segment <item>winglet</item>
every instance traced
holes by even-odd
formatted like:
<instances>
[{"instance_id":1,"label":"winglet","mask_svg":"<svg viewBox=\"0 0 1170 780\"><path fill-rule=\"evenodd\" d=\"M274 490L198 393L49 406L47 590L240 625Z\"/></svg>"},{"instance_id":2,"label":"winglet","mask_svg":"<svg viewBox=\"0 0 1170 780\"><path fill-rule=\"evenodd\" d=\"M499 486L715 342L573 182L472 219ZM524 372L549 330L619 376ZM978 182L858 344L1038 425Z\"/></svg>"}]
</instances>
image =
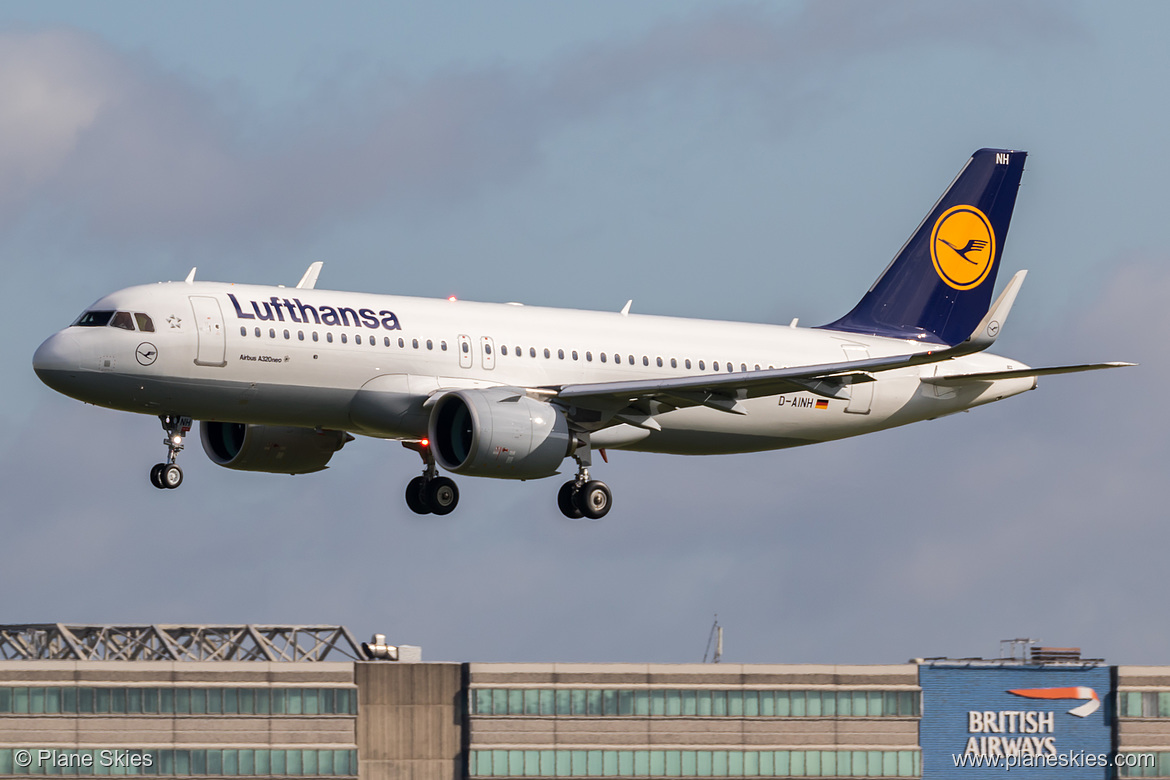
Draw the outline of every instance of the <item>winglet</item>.
<instances>
[{"instance_id":1,"label":"winglet","mask_svg":"<svg viewBox=\"0 0 1170 780\"><path fill-rule=\"evenodd\" d=\"M1008 316L1027 273L1027 270L1021 270L1014 275L968 339L957 347L960 352L975 352L982 351L990 347L996 340Z\"/></svg>"},{"instance_id":2,"label":"winglet","mask_svg":"<svg viewBox=\"0 0 1170 780\"><path fill-rule=\"evenodd\" d=\"M323 260L311 263L301 279L295 287L299 289L314 289L320 272L323 266Z\"/></svg>"},{"instance_id":3,"label":"winglet","mask_svg":"<svg viewBox=\"0 0 1170 780\"><path fill-rule=\"evenodd\" d=\"M186 277L184 281L188 284L192 284L194 282L196 271L196 267L192 267L192 268Z\"/></svg>"},{"instance_id":4,"label":"winglet","mask_svg":"<svg viewBox=\"0 0 1170 780\"><path fill-rule=\"evenodd\" d=\"M619 313L623 316L628 316L632 305L632 299L629 299Z\"/></svg>"}]
</instances>

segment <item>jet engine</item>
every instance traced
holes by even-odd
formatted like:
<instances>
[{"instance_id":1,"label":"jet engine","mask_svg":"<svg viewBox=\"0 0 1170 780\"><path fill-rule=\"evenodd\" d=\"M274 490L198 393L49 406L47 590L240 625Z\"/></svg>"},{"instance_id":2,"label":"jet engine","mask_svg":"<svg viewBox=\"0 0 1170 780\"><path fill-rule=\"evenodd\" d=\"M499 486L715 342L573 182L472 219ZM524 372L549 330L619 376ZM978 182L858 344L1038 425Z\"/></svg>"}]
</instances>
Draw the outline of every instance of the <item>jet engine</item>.
<instances>
[{"instance_id":1,"label":"jet engine","mask_svg":"<svg viewBox=\"0 0 1170 780\"><path fill-rule=\"evenodd\" d=\"M228 469L287 474L311 473L325 469L333 454L354 438L346 432L331 430L319 431L307 428L200 421L200 436L204 451L213 462Z\"/></svg>"},{"instance_id":2,"label":"jet engine","mask_svg":"<svg viewBox=\"0 0 1170 780\"><path fill-rule=\"evenodd\" d=\"M555 474L566 457L572 454L577 444L563 412L550 404L529 398L522 390L503 388L457 390L444 395L436 402L430 414L428 430L432 451L438 464L447 470L459 474L517 479L543 478Z\"/></svg>"}]
</instances>

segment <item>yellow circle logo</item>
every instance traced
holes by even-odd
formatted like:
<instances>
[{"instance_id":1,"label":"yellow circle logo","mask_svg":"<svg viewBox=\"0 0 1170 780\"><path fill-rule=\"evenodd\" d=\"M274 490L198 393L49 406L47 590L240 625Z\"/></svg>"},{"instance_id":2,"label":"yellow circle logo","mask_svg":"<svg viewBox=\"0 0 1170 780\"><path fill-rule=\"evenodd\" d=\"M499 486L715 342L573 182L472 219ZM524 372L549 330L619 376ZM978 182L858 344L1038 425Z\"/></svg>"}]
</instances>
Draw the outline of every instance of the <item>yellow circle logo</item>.
<instances>
[{"instance_id":1,"label":"yellow circle logo","mask_svg":"<svg viewBox=\"0 0 1170 780\"><path fill-rule=\"evenodd\" d=\"M996 253L995 235L990 222L984 213L973 206L959 205L949 209L940 216L933 227L930 249L935 270L943 281L952 288L960 290L972 289L984 281L990 272Z\"/></svg>"}]
</instances>

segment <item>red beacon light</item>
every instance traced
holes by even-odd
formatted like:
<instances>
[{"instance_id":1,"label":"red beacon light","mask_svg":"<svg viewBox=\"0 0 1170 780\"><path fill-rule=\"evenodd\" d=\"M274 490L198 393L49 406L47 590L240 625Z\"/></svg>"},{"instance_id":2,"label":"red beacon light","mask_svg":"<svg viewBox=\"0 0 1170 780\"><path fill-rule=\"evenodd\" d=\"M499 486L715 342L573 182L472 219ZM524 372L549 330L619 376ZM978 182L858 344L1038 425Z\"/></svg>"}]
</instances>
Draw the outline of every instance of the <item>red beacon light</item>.
<instances>
[{"instance_id":1,"label":"red beacon light","mask_svg":"<svg viewBox=\"0 0 1170 780\"><path fill-rule=\"evenodd\" d=\"M453 295L452 295L448 297L448 301L453 302L457 301L457 297Z\"/></svg>"}]
</instances>

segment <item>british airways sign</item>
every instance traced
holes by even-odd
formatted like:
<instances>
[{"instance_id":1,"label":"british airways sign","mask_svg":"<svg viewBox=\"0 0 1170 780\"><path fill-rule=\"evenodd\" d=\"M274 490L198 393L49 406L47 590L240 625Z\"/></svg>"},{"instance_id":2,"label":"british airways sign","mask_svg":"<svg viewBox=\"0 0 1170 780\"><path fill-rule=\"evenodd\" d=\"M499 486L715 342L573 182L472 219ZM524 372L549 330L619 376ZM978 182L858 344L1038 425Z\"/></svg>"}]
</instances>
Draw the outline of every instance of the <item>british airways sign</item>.
<instances>
[{"instance_id":1,"label":"british airways sign","mask_svg":"<svg viewBox=\"0 0 1170 780\"><path fill-rule=\"evenodd\" d=\"M237 317L243 320L274 321L307 324L344 326L375 329L400 330L401 326L394 312L386 309L377 311L367 308L336 307L327 305L314 306L302 303L299 299L280 298L273 296L267 301L248 300L241 304L233 293L228 293Z\"/></svg>"}]
</instances>

